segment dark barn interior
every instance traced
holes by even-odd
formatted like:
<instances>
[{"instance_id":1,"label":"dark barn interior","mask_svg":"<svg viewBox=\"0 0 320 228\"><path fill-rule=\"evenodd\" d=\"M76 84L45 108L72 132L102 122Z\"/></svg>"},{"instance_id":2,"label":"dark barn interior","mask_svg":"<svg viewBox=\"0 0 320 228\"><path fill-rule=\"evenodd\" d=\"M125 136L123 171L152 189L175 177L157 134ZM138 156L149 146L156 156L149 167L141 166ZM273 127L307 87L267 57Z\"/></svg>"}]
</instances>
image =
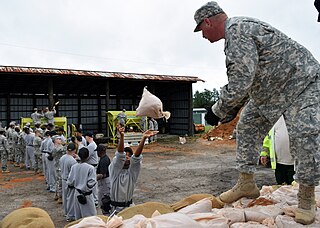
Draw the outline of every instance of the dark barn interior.
<instances>
[{"instance_id":1,"label":"dark barn interior","mask_svg":"<svg viewBox=\"0 0 320 228\"><path fill-rule=\"evenodd\" d=\"M20 117L29 117L34 107L41 109L47 106L52 107L55 102L59 101L57 108L57 116L66 116L69 124L81 125L82 129L107 134L106 112L116 110L136 110L140 101L143 89L146 85L150 92L160 98L163 103L163 110L171 112L171 117L166 124L166 133L180 135L193 135L192 106L192 84L202 80L197 77L191 76L178 76L139 74L111 72L71 70L65 69L1 66L0 69L0 121L3 126L7 126L10 121L20 122Z\"/></svg>"}]
</instances>

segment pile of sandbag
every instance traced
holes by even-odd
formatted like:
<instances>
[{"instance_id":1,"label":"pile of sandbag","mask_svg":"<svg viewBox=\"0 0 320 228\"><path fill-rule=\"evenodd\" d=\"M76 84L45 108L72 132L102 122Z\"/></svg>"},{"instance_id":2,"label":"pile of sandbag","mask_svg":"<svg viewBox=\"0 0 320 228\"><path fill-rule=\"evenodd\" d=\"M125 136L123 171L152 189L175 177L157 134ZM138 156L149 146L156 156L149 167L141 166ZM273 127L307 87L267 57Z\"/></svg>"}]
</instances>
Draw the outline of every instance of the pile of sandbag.
<instances>
[{"instance_id":1,"label":"pile of sandbag","mask_svg":"<svg viewBox=\"0 0 320 228\"><path fill-rule=\"evenodd\" d=\"M193 195L171 205L167 205L155 202L143 204L128 208L117 215L110 218L102 219L95 216L86 218L72 223L67 226L75 228L84 227L132 228L163 227L188 227L193 228L197 227L202 228L217 227L225 228L229 227L233 228L246 227L252 228L267 227L274 228L281 227L288 227L292 228L304 226L294 221L294 211L297 206L297 197L298 185L277 187L271 186L265 186L260 190L261 195L258 199L254 200L243 198L232 204L228 205L223 205L218 199L211 195L207 194L201 194ZM320 227L320 210L318 209L316 216L316 221L307 227ZM320 187L316 187L316 199L317 205L319 208L320 202Z\"/></svg>"}]
</instances>

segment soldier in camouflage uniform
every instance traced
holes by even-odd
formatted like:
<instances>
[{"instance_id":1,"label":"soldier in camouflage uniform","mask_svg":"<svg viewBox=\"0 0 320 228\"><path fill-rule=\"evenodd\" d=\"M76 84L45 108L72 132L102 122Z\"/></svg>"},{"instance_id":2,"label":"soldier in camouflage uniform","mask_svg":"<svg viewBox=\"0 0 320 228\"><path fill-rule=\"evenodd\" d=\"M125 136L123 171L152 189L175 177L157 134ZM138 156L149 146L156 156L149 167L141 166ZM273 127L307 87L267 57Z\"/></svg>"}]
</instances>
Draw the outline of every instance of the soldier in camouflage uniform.
<instances>
[{"instance_id":1,"label":"soldier in camouflage uniform","mask_svg":"<svg viewBox=\"0 0 320 228\"><path fill-rule=\"evenodd\" d=\"M14 150L14 134L13 136L15 129L14 131L15 126L15 122L13 121L9 123L9 128L7 129L6 134L9 146L8 149L9 150L8 155L8 161L13 162L15 157Z\"/></svg>"},{"instance_id":2,"label":"soldier in camouflage uniform","mask_svg":"<svg viewBox=\"0 0 320 228\"><path fill-rule=\"evenodd\" d=\"M2 168L2 172L5 173L10 171L7 168L7 162L9 147L8 141L5 135L5 130L4 128L0 128L0 152Z\"/></svg>"},{"instance_id":3,"label":"soldier in camouflage uniform","mask_svg":"<svg viewBox=\"0 0 320 228\"><path fill-rule=\"evenodd\" d=\"M268 24L253 18L241 17L229 18L216 2L209 2L197 10L194 16L197 25L194 32L202 31L202 36L212 43L225 38L225 50L228 80L228 84L221 89L219 100L208 111L206 118L207 122L214 125L232 120L245 102L247 102L242 111L237 126L237 167L240 173L237 184L230 190L220 195L220 199L226 203L231 203L243 197L255 198L259 196L259 190L256 185L253 176L258 163L260 147L265 136L282 114L284 116L290 139L290 151L295 160L296 168L296 181L299 182L298 207L295 213L295 221L304 224L309 224L314 221L316 207L314 190L320 179L320 153L319 148L320 140L319 136L320 128L319 95L320 85L320 67L319 63L306 48L294 41L278 30Z\"/></svg>"},{"instance_id":4,"label":"soldier in camouflage uniform","mask_svg":"<svg viewBox=\"0 0 320 228\"><path fill-rule=\"evenodd\" d=\"M15 163L14 164L15 167L19 167L20 165L20 161L19 163L17 162L19 158L18 159L19 155L19 147L18 142L19 144L19 138L20 128L17 126L15 126L14 130L12 134L13 134L12 139L13 139L13 143L14 159ZM16 128L18 128L18 131L16 131Z\"/></svg>"},{"instance_id":5,"label":"soldier in camouflage uniform","mask_svg":"<svg viewBox=\"0 0 320 228\"><path fill-rule=\"evenodd\" d=\"M54 142L54 147L52 151L52 155L54 159L55 170L56 174L56 182L55 180L56 187L55 196L55 200L58 200L58 204L62 204L62 181L60 163L60 159L65 153L66 155L66 146L63 146L62 143L61 136L57 135L56 135L52 137Z\"/></svg>"},{"instance_id":6,"label":"soldier in camouflage uniform","mask_svg":"<svg viewBox=\"0 0 320 228\"><path fill-rule=\"evenodd\" d=\"M44 115L43 113L45 120L46 118L47 123L49 124L49 123L54 125L54 115L56 114L55 105L51 111L50 111L48 107L45 108L44 113Z\"/></svg>"},{"instance_id":7,"label":"soldier in camouflage uniform","mask_svg":"<svg viewBox=\"0 0 320 228\"><path fill-rule=\"evenodd\" d=\"M34 148L33 143L34 137L34 133L32 133L30 128L26 127L24 130L25 134L23 138L25 142L26 145L25 150L25 165L27 170L35 170L35 163Z\"/></svg>"},{"instance_id":8,"label":"soldier in camouflage uniform","mask_svg":"<svg viewBox=\"0 0 320 228\"><path fill-rule=\"evenodd\" d=\"M24 138L26 134L25 131L21 131L19 127L16 127L15 130L19 135L18 139L18 143L16 149L17 149L16 152L17 156L16 157L16 164L19 164L21 169L23 169L25 167L24 160L25 162L25 158L26 144Z\"/></svg>"},{"instance_id":9,"label":"soldier in camouflage uniform","mask_svg":"<svg viewBox=\"0 0 320 228\"><path fill-rule=\"evenodd\" d=\"M42 136L39 129L36 129L35 132L35 136L33 142L34 151L35 161L35 174L42 173L43 173L42 160L42 153L40 148L41 146L42 140Z\"/></svg>"},{"instance_id":10,"label":"soldier in camouflage uniform","mask_svg":"<svg viewBox=\"0 0 320 228\"><path fill-rule=\"evenodd\" d=\"M45 117L44 116L43 114L39 113L38 114L38 109L36 108L34 108L34 112L31 114L31 118L33 122L33 126L35 126L37 124L41 124L41 118Z\"/></svg>"}]
</instances>

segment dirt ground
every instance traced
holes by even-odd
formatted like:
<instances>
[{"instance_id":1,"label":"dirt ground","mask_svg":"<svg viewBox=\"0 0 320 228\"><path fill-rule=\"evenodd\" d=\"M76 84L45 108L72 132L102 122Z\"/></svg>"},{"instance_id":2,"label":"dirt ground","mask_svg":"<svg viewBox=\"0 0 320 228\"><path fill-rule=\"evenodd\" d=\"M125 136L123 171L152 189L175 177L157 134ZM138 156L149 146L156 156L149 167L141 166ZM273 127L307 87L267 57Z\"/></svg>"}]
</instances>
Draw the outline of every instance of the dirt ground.
<instances>
[{"instance_id":1,"label":"dirt ground","mask_svg":"<svg viewBox=\"0 0 320 228\"><path fill-rule=\"evenodd\" d=\"M236 182L238 175L235 165L235 141L226 139L222 140L216 139L212 141L207 141L208 135L197 135L193 137L187 137L187 144L180 145L178 136L169 136L159 135L158 142L151 144L145 146L144 153L143 164L135 191L133 199L136 204L152 201L162 202L170 204L192 194L199 193L209 193L216 196L233 186ZM58 205L53 199L53 194L46 191L43 177L38 175L34 175L32 171L27 171L14 168L10 164L11 173L5 174L0 174L0 220L12 211L18 208L28 206L40 207L48 212L57 227L62 227L66 224L61 205ZM274 172L270 169L259 167L256 176L258 186L275 184ZM114 155L115 149L108 149L107 153L111 159ZM215 132L211 132L212 137Z\"/></svg>"}]
</instances>

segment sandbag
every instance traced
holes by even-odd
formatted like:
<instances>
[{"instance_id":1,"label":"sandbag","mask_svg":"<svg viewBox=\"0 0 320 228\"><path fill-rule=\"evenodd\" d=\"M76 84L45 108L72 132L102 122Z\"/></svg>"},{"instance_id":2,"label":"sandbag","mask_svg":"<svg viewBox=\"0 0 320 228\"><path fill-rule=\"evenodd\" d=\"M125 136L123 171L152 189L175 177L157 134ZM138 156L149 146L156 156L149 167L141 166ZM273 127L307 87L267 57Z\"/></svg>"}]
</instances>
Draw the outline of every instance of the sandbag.
<instances>
[{"instance_id":1,"label":"sandbag","mask_svg":"<svg viewBox=\"0 0 320 228\"><path fill-rule=\"evenodd\" d=\"M126 208L117 214L117 215L122 217L123 219L127 219L131 218L135 215L139 214L144 216L147 218L151 218L153 213L157 210L160 214L164 214L174 212L174 211L169 205L157 202L147 202L145 203L133 206Z\"/></svg>"},{"instance_id":2,"label":"sandbag","mask_svg":"<svg viewBox=\"0 0 320 228\"><path fill-rule=\"evenodd\" d=\"M301 228L305 226L301 224L295 222L293 217L286 216L280 215L276 217L275 222L277 227L282 228L297 228L301 227ZM316 227L315 225L314 227Z\"/></svg>"},{"instance_id":3,"label":"sandbag","mask_svg":"<svg viewBox=\"0 0 320 228\"><path fill-rule=\"evenodd\" d=\"M140 228L150 227L163 228L173 227L194 228L203 227L198 223L184 214L173 212L175 213L170 213L153 217L154 218L145 218L141 215L137 215L128 220L124 220L122 225L121 228L133 228L131 227Z\"/></svg>"},{"instance_id":4,"label":"sandbag","mask_svg":"<svg viewBox=\"0 0 320 228\"><path fill-rule=\"evenodd\" d=\"M205 198L209 198L211 200L212 204L212 208L222 208L224 205L224 203L212 195L210 194L193 194L177 202L170 205L171 208L175 211L177 211L185 207L193 204L200 200Z\"/></svg>"},{"instance_id":5,"label":"sandbag","mask_svg":"<svg viewBox=\"0 0 320 228\"><path fill-rule=\"evenodd\" d=\"M91 227L100 228L98 227L104 228L106 227L106 223L100 218L96 216L89 216L91 217L86 217L84 218L77 224L70 226L70 228L82 228Z\"/></svg>"},{"instance_id":6,"label":"sandbag","mask_svg":"<svg viewBox=\"0 0 320 228\"><path fill-rule=\"evenodd\" d=\"M145 86L145 89L144 87L143 92L141 100L140 100L138 108L136 110L136 116L146 116L151 117L157 119L165 117L167 120L170 116L170 113L168 112L163 112L163 106L162 102L159 98L148 91Z\"/></svg>"},{"instance_id":7,"label":"sandbag","mask_svg":"<svg viewBox=\"0 0 320 228\"><path fill-rule=\"evenodd\" d=\"M55 226L48 213L42 209L34 207L25 207L27 208L22 208L15 210L9 214L5 217L3 219L0 224L0 227L5 228L15 228L19 227L32 228L38 227L36 228L54 228Z\"/></svg>"},{"instance_id":8,"label":"sandbag","mask_svg":"<svg viewBox=\"0 0 320 228\"><path fill-rule=\"evenodd\" d=\"M244 223L242 222L238 222L240 223L235 223L230 226L230 228L268 228L268 227L259 223L255 222L248 222Z\"/></svg>"},{"instance_id":9,"label":"sandbag","mask_svg":"<svg viewBox=\"0 0 320 228\"><path fill-rule=\"evenodd\" d=\"M217 209L211 210L218 215L222 216L228 219L228 225L230 225L234 223L241 222L246 222L245 213L244 214L244 209L236 208L224 208L220 209Z\"/></svg>"},{"instance_id":10,"label":"sandbag","mask_svg":"<svg viewBox=\"0 0 320 228\"><path fill-rule=\"evenodd\" d=\"M229 228L229 219L221 215L218 215L211 212L207 213L202 213L188 214L188 218L189 217L196 221L201 225L205 227L225 228Z\"/></svg>"},{"instance_id":11,"label":"sandbag","mask_svg":"<svg viewBox=\"0 0 320 228\"><path fill-rule=\"evenodd\" d=\"M187 214L204 213L211 212L212 210L212 204L210 200L211 199L205 198L193 204L179 210L178 212L180 213Z\"/></svg>"},{"instance_id":12,"label":"sandbag","mask_svg":"<svg viewBox=\"0 0 320 228\"><path fill-rule=\"evenodd\" d=\"M79 219L75 221L73 221L64 226L64 228L69 228L76 224L80 223L84 218L80 218L82 219ZM106 223L108 221L109 217L108 216L100 215L95 216L98 217L104 221Z\"/></svg>"}]
</instances>

